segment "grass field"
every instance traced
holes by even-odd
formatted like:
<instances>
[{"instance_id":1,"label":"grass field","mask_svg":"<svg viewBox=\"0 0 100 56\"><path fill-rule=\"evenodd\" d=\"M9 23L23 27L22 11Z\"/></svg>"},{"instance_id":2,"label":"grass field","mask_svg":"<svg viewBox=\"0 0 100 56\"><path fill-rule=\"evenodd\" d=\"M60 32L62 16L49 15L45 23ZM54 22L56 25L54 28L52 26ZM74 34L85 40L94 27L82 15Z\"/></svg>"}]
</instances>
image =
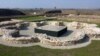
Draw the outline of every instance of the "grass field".
<instances>
[{"instance_id":1,"label":"grass field","mask_svg":"<svg viewBox=\"0 0 100 56\"><path fill-rule=\"evenodd\" d=\"M39 46L27 47L22 47L24 48L19 47L21 48L15 47L9 47L1 45L0 46L0 56L100 56L100 41L92 41L92 42L89 46L81 48L68 50L67 49L65 50L51 49L44 48Z\"/></svg>"},{"instance_id":2,"label":"grass field","mask_svg":"<svg viewBox=\"0 0 100 56\"><path fill-rule=\"evenodd\" d=\"M25 47L21 48L20 46L20 48L16 47L9 47L1 45L0 46L0 56L100 56L100 41L92 41L92 42L89 46L81 48L68 50L67 49L65 50L53 49L49 49L38 46L29 47ZM41 17L32 17L18 18L20 19L30 21L39 20L45 18L43 17L39 16ZM98 23L98 27L100 27L100 23Z\"/></svg>"},{"instance_id":3,"label":"grass field","mask_svg":"<svg viewBox=\"0 0 100 56\"><path fill-rule=\"evenodd\" d=\"M17 18L19 19L29 21L36 21L45 19L45 17L41 16L26 16L28 17Z\"/></svg>"}]
</instances>

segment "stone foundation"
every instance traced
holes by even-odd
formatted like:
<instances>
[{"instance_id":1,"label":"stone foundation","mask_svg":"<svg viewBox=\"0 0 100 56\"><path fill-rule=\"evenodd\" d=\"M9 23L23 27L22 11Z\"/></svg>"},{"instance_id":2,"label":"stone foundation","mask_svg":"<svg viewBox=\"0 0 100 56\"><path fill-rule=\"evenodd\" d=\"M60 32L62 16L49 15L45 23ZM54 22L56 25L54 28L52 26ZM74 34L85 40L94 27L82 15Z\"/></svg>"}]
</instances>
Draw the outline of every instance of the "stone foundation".
<instances>
[{"instance_id":1,"label":"stone foundation","mask_svg":"<svg viewBox=\"0 0 100 56\"><path fill-rule=\"evenodd\" d=\"M76 34L72 37L71 36L68 40L67 35L65 39L60 39L56 37L56 38L52 36L49 36L45 34L37 34L32 37L33 36L21 36L19 33L18 35L15 33L18 33L18 29L12 29L0 28L0 35L2 35L2 38L5 42L13 44L23 44L34 43L38 43L38 42L45 45L54 46L63 46L67 47L68 46L80 44L86 42L88 42L89 39L96 38L100 38L100 28L95 27L98 25L92 24L83 23L77 22L70 22L72 23L68 22L64 22L52 21L54 22L50 21L45 22L47 23L42 22L38 23L40 22L36 23L38 22L33 22L29 23L30 25L29 26L33 26L33 28L39 27L45 25L60 26L64 26L68 27L68 31L70 27L71 29L72 27L72 31L76 30L80 30L79 31L74 33ZM20 25L22 24L20 23L14 25L18 27L18 28L24 24ZM0 25L4 25L2 24L6 25L4 24L9 24L9 22L7 23L4 22L0 23ZM26 26L24 27L28 27L28 26L25 22L24 26L22 27ZM17 37L13 36L13 34L18 36Z\"/></svg>"}]
</instances>

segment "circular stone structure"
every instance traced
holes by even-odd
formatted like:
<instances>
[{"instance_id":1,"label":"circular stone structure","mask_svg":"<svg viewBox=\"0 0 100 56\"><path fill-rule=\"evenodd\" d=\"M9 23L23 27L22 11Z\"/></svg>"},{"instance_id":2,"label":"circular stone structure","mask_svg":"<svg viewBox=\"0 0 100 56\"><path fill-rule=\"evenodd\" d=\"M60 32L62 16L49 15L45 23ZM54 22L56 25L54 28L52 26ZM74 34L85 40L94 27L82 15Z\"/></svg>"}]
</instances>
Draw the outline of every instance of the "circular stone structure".
<instances>
[{"instance_id":1,"label":"circular stone structure","mask_svg":"<svg viewBox=\"0 0 100 56\"><path fill-rule=\"evenodd\" d=\"M18 30L11 27L6 26L4 26L9 28L2 28L7 31L7 33L8 34L3 34L3 36L1 36L1 38L0 43L8 46L24 47L28 46L39 45L47 48L58 49L66 49L77 48L86 46L90 44L91 42L91 38L93 41L94 37L96 39L99 35L100 37L100 28L95 27L98 25L92 24L83 23L77 22L68 22L52 21L47 21L43 22L30 22L29 21L28 26L26 26L24 27L28 29L20 29L17 31ZM19 36L17 37L11 35L14 34L16 35L16 33L18 33L19 31ZM26 25L25 24L28 25L26 23L24 24L24 21L22 24ZM8 32L10 30L15 30L13 31ZM0 28L1 30L0 31L2 32L2 29ZM21 27L21 24L20 25ZM10 34L11 33L13 34Z\"/></svg>"}]
</instances>

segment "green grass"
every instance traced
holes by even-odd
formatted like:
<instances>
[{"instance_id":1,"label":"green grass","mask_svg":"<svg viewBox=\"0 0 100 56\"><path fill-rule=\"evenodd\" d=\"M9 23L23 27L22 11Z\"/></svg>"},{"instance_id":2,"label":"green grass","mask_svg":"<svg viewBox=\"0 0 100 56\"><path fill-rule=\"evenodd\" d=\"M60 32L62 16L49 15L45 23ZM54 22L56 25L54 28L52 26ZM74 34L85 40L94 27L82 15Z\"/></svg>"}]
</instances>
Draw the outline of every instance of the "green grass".
<instances>
[{"instance_id":1,"label":"green grass","mask_svg":"<svg viewBox=\"0 0 100 56\"><path fill-rule=\"evenodd\" d=\"M100 24L96 24L99 26L96 27L100 27Z\"/></svg>"},{"instance_id":2,"label":"green grass","mask_svg":"<svg viewBox=\"0 0 100 56\"><path fill-rule=\"evenodd\" d=\"M45 19L45 17L41 16L26 16L28 17L17 18L19 19L27 21L36 21Z\"/></svg>"},{"instance_id":3,"label":"green grass","mask_svg":"<svg viewBox=\"0 0 100 56\"><path fill-rule=\"evenodd\" d=\"M100 41L92 41L92 45L91 43L89 46L81 48L68 50L67 49L63 50L55 49L49 49L38 46L28 47L19 48L17 47L9 47L1 45L0 46L0 56L100 56Z\"/></svg>"}]
</instances>

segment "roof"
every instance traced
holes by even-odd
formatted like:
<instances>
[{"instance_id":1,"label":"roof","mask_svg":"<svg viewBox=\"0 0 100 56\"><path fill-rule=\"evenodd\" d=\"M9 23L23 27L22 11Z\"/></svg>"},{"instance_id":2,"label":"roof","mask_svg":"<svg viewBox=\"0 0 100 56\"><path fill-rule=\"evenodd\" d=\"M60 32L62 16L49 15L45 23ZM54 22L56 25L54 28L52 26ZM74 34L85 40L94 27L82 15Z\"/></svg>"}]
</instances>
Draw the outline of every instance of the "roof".
<instances>
[{"instance_id":1,"label":"roof","mask_svg":"<svg viewBox=\"0 0 100 56\"><path fill-rule=\"evenodd\" d=\"M46 12L45 13L45 14L52 13L62 13L62 11L60 10L51 10Z\"/></svg>"},{"instance_id":2,"label":"roof","mask_svg":"<svg viewBox=\"0 0 100 56\"><path fill-rule=\"evenodd\" d=\"M0 9L0 16L13 16L22 15L26 15L20 11L12 9Z\"/></svg>"},{"instance_id":3,"label":"roof","mask_svg":"<svg viewBox=\"0 0 100 56\"><path fill-rule=\"evenodd\" d=\"M56 26L48 25L44 25L46 26L37 27L37 29L47 30L52 31L59 31L66 28L67 30L67 27L65 26Z\"/></svg>"}]
</instances>

